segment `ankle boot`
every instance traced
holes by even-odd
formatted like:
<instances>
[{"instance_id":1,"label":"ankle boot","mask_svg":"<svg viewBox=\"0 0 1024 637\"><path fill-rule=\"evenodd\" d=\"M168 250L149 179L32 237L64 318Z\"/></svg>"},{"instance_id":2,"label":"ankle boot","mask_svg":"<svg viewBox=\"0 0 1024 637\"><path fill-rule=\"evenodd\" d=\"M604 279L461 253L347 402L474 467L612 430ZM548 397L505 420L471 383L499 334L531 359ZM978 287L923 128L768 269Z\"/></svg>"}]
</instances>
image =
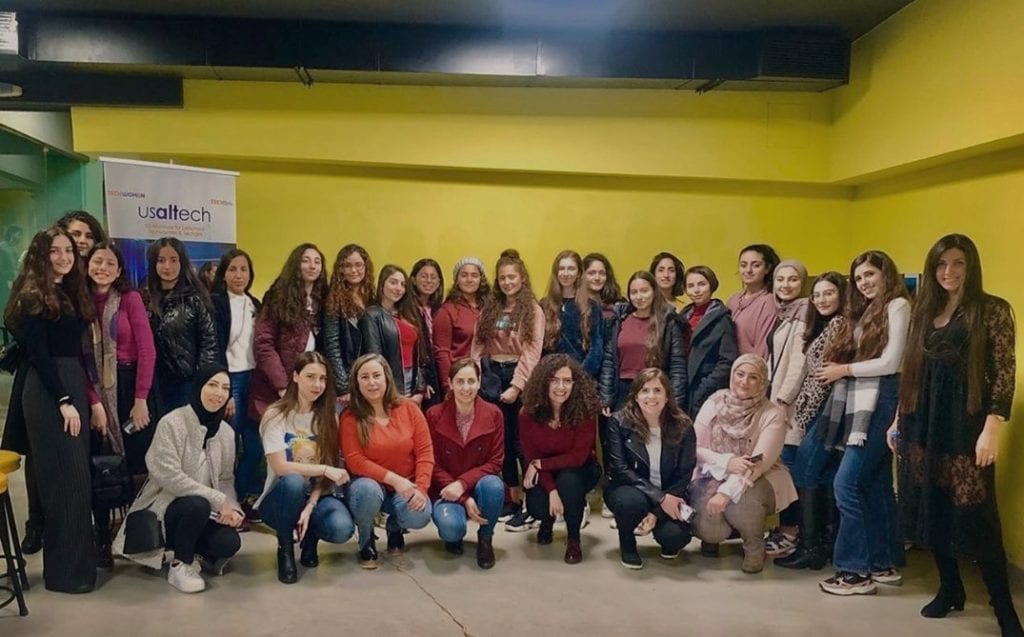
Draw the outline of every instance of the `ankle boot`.
<instances>
[{"instance_id":1,"label":"ankle boot","mask_svg":"<svg viewBox=\"0 0 1024 637\"><path fill-rule=\"evenodd\" d=\"M1006 560L1004 556L1001 560L978 562L981 568L983 580L989 592L990 598L990 604L993 608L1003 637L1024 637L1024 630L1014 607L1009 584Z\"/></svg>"},{"instance_id":2,"label":"ankle boot","mask_svg":"<svg viewBox=\"0 0 1024 637\"><path fill-rule=\"evenodd\" d=\"M27 555L31 555L37 553L42 549L43 541L43 524L39 521L32 519L28 519L25 524L25 534L22 543L22 552Z\"/></svg>"},{"instance_id":3,"label":"ankle boot","mask_svg":"<svg viewBox=\"0 0 1024 637\"><path fill-rule=\"evenodd\" d=\"M315 568L319 565L318 554L318 538L309 531L301 543L300 560L300 564L307 568Z\"/></svg>"},{"instance_id":4,"label":"ankle boot","mask_svg":"<svg viewBox=\"0 0 1024 637\"><path fill-rule=\"evenodd\" d=\"M966 600L965 590L960 575L956 558L942 553L933 552L933 557L936 563L940 583L939 590L935 598L921 609L921 616L928 618L941 618L946 616L950 610L962 611Z\"/></svg>"},{"instance_id":5,"label":"ankle boot","mask_svg":"<svg viewBox=\"0 0 1024 637\"><path fill-rule=\"evenodd\" d=\"M477 541L476 557L478 566L483 569L491 569L495 564L495 556L492 543L493 535L483 535L478 532Z\"/></svg>"},{"instance_id":6,"label":"ankle boot","mask_svg":"<svg viewBox=\"0 0 1024 637\"><path fill-rule=\"evenodd\" d=\"M279 545L277 550L278 578L281 583L290 584L297 582L298 576L294 553L294 543L291 541L283 542L279 541Z\"/></svg>"},{"instance_id":7,"label":"ankle boot","mask_svg":"<svg viewBox=\"0 0 1024 637\"><path fill-rule=\"evenodd\" d=\"M824 489L801 489L799 493L801 505L801 524L798 547L795 552L788 556L775 559L774 564L783 568L820 570L826 565L829 556L826 552L824 539L827 515L827 497Z\"/></svg>"}]
</instances>

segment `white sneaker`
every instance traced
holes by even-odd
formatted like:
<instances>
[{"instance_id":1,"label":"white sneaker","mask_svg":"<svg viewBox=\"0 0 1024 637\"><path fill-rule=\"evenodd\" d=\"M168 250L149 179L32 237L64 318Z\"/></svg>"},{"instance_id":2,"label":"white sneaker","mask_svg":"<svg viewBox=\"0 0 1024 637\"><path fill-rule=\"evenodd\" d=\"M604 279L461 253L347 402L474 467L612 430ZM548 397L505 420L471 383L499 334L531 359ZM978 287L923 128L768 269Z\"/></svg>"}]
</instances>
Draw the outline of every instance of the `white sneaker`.
<instances>
[{"instance_id":1,"label":"white sneaker","mask_svg":"<svg viewBox=\"0 0 1024 637\"><path fill-rule=\"evenodd\" d=\"M206 584L199 572L199 563L195 561L191 564L187 564L179 562L170 566L168 572L168 583L181 592L186 593L196 593L205 590Z\"/></svg>"}]
</instances>

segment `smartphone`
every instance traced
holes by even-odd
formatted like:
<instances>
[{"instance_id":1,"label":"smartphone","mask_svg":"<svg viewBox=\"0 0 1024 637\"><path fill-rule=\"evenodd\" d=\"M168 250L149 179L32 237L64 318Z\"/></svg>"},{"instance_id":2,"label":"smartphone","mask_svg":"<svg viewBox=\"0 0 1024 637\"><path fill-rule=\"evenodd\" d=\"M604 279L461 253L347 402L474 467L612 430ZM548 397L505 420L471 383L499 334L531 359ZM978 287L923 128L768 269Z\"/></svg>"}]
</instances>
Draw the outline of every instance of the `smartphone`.
<instances>
[{"instance_id":1,"label":"smartphone","mask_svg":"<svg viewBox=\"0 0 1024 637\"><path fill-rule=\"evenodd\" d=\"M755 463L760 463L763 459L763 453L760 453L753 456L749 456L747 459L751 462L757 464Z\"/></svg>"},{"instance_id":2,"label":"smartphone","mask_svg":"<svg viewBox=\"0 0 1024 637\"><path fill-rule=\"evenodd\" d=\"M696 511L685 502L681 502L679 506L680 518L681 521L687 523L691 523L695 517Z\"/></svg>"}]
</instances>

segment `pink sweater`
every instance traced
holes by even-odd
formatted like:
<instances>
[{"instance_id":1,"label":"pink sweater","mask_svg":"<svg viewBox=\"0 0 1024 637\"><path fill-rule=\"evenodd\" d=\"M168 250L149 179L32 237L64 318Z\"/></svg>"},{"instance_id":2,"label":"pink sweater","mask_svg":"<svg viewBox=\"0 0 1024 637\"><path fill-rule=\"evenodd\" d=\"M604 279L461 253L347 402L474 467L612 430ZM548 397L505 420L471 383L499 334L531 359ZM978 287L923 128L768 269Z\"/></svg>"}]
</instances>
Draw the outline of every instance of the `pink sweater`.
<instances>
[{"instance_id":1,"label":"pink sweater","mask_svg":"<svg viewBox=\"0 0 1024 637\"><path fill-rule=\"evenodd\" d=\"M518 364L515 369L511 385L522 391L525 387L526 383L534 368L540 359L544 340L545 328L545 319L543 311L538 303L534 302L534 321L532 338L529 343L524 342L518 327L510 331L498 330L488 343L481 344L474 338L471 350L471 357L478 362L482 357L506 355L511 356L518 356Z\"/></svg>"},{"instance_id":2,"label":"pink sweater","mask_svg":"<svg viewBox=\"0 0 1024 637\"><path fill-rule=\"evenodd\" d=\"M119 310L117 314L117 360L119 364L137 364L136 373L135 398L146 399L152 386L156 356L154 340L147 314L140 295L137 291L131 290L121 295ZM98 317L102 317L109 294L95 294L94 299Z\"/></svg>"},{"instance_id":3,"label":"pink sweater","mask_svg":"<svg viewBox=\"0 0 1024 637\"><path fill-rule=\"evenodd\" d=\"M751 297L743 299L743 292L736 293L729 298L726 304L731 313L731 317L735 326L737 346L740 355L747 354L755 354L767 360L769 356L767 340L774 327L776 316L776 308L773 294L766 288Z\"/></svg>"}]
</instances>

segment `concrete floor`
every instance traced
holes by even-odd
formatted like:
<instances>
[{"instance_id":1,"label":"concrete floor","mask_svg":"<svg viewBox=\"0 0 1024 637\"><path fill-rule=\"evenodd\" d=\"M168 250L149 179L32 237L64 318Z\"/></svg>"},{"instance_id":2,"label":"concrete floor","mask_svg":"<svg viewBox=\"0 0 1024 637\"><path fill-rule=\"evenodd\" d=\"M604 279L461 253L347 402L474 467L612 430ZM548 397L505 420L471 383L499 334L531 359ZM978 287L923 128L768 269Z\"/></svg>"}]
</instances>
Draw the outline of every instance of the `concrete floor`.
<instances>
[{"instance_id":1,"label":"concrete floor","mask_svg":"<svg viewBox=\"0 0 1024 637\"><path fill-rule=\"evenodd\" d=\"M585 561L573 567L563 563L564 533L557 530L553 546L537 546L534 533L511 534L499 528L495 537L498 565L488 572L476 568L472 542L462 558L445 554L432 527L407 535L407 554L397 561L384 557L377 572L358 569L354 540L343 546L321 545L321 567L303 572L297 585L285 586L276 582L275 539L262 529L243 535L243 546L223 577L210 580L206 593L183 595L168 586L164 576L119 559L113 573L101 573L97 591L85 596L60 595L42 589L40 554L28 558L30 616L19 618L14 604L0 610L0 636L132 636L244 635L248 637L322 634L375 635L545 637L549 635L743 635L847 635L863 637L882 630L887 637L927 631L930 637L999 634L975 568L964 568L968 593L967 610L940 621L920 618L918 609L931 599L937 582L929 555L911 551L902 588L881 586L877 596L844 599L820 593L816 582L830 572L794 572L770 567L753 577L740 573L740 547L728 546L719 560L701 557L695 541L676 562L660 561L653 539L642 539L641 546L646 565L642 571L627 571L618 562L616 533L596 513L583 533ZM22 471L10 477L17 518L24 521L25 503ZM1019 608L1024 600L1019 579L1015 583Z\"/></svg>"}]
</instances>

